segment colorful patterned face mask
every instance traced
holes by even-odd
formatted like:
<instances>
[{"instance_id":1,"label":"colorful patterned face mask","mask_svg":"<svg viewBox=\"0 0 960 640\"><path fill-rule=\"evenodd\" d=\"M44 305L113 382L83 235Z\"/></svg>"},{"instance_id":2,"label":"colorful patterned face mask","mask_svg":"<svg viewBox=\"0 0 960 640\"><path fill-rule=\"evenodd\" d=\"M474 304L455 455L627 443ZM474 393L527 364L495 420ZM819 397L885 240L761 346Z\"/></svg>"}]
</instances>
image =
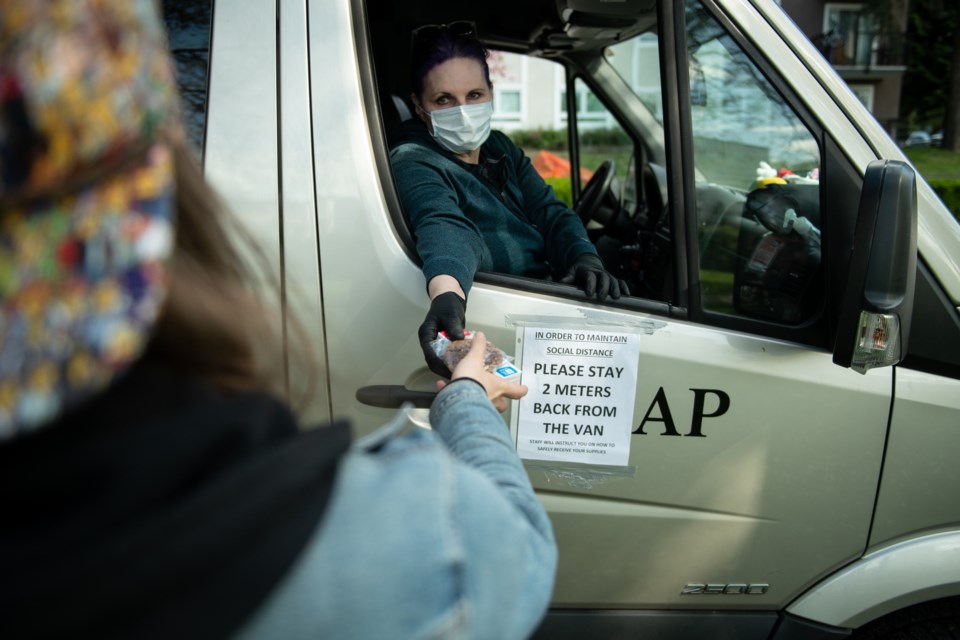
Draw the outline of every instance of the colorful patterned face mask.
<instances>
[{"instance_id":1,"label":"colorful patterned face mask","mask_svg":"<svg viewBox=\"0 0 960 640\"><path fill-rule=\"evenodd\" d=\"M48 424L65 410L104 387L141 354L166 295L165 265L173 246L173 172L171 152L158 133L179 128L179 112L165 35L152 0L0 0L0 442Z\"/></svg>"}]
</instances>

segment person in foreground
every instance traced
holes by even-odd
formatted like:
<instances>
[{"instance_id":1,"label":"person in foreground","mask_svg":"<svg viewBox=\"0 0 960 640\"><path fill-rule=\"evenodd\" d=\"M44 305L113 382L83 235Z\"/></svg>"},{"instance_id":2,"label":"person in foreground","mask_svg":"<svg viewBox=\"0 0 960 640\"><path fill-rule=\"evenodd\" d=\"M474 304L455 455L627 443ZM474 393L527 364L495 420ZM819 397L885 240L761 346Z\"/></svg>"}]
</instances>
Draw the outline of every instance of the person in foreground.
<instances>
[{"instance_id":1,"label":"person in foreground","mask_svg":"<svg viewBox=\"0 0 960 640\"><path fill-rule=\"evenodd\" d=\"M527 390L484 371L482 334L440 389L430 413L432 431L409 426L404 410L382 429L354 442L346 422L304 430L273 382L281 354L275 316L256 293L261 289L229 239L242 237L204 182L183 134L169 54L154 0L0 0L0 242L0 558L0 638L524 638L535 629L549 602L558 557L550 523L532 489L499 411Z\"/></svg>"},{"instance_id":2,"label":"person in foreground","mask_svg":"<svg viewBox=\"0 0 960 640\"><path fill-rule=\"evenodd\" d=\"M426 25L413 32L411 71L412 100L417 117L405 122L391 141L391 160L402 205L415 235L431 306L418 334L428 366L439 375L449 376L449 371L428 345L443 330L457 340L463 337L467 297L477 270L557 280L578 285L588 297L617 299L630 293L625 282L608 273L577 214L558 199L524 154L504 133L490 130L494 98L486 52L470 22L461 21L445 25Z\"/></svg>"}]
</instances>

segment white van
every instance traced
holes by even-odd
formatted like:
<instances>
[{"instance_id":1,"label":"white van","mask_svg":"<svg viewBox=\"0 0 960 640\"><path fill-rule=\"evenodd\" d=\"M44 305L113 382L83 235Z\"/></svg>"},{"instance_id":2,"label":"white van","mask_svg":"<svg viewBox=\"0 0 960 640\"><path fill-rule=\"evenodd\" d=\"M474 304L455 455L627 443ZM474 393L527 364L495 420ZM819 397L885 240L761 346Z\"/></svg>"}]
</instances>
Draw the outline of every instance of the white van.
<instances>
[{"instance_id":1,"label":"white van","mask_svg":"<svg viewBox=\"0 0 960 640\"><path fill-rule=\"evenodd\" d=\"M884 131L776 3L769 0L420 0L252 0L248 1L164 2L189 112L209 178L264 245L284 283L278 313L295 306L323 368L323 382L309 413L318 422L348 416L360 433L386 421L405 398L427 403L434 378L425 367L415 332L429 307L418 257L394 188L387 138L404 113L411 28L472 19L487 46L505 55L521 85L550 80L550 90L525 90L495 81L498 121L545 107L565 130L573 200L608 265L631 283L633 296L599 304L571 286L493 273L479 273L468 302L467 323L513 355L533 395L552 385L540 364L564 364L561 351L536 355L533 336L602 335L630 341L630 350L617 354L629 388L610 386L621 412L604 428L617 437L617 463L604 465L595 432L541 455L526 430L537 418L526 398L506 415L559 540L560 567L552 605L538 638L777 638L883 637L891 629L921 625L937 638L956 637L960 613L960 227ZM555 384L561 409L577 394ZM590 184L582 183L580 168L596 170ZM543 426L555 445L561 428Z\"/></svg>"}]
</instances>

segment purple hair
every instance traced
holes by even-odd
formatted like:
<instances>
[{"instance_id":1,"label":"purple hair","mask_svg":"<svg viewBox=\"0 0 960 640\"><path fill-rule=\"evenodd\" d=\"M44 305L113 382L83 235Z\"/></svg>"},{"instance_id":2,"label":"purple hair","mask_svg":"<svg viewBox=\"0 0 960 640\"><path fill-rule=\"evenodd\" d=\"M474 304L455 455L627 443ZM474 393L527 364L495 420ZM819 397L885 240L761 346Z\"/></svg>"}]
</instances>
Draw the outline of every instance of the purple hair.
<instances>
[{"instance_id":1,"label":"purple hair","mask_svg":"<svg viewBox=\"0 0 960 640\"><path fill-rule=\"evenodd\" d=\"M467 58L475 60L481 65L487 85L492 86L487 58L488 53L479 40L472 36L457 35L448 30L444 29L429 37L421 37L415 38L411 58L410 82L415 95L420 99L424 88L424 78L433 68L453 58Z\"/></svg>"}]
</instances>

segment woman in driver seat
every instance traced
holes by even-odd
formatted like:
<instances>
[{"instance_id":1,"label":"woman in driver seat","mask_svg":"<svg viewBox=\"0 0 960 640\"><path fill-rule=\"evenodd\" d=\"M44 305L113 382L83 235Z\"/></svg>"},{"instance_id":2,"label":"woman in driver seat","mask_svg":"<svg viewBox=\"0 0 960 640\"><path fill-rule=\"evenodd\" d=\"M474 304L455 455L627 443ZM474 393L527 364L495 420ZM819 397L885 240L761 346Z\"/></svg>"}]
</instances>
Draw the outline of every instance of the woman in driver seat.
<instances>
[{"instance_id":1,"label":"woman in driver seat","mask_svg":"<svg viewBox=\"0 0 960 640\"><path fill-rule=\"evenodd\" d=\"M533 167L524 153L501 132L491 131L492 89L486 52L471 22L459 21L444 25L426 25L413 30L411 66L412 99L417 117L405 122L392 140L391 160L402 205L413 229L432 306L418 334L429 367L439 375L449 376L449 371L428 345L441 330L462 339L467 295L478 270L557 280L580 287L588 297L616 299L629 293L625 282L608 273L577 214L559 200Z\"/></svg>"}]
</instances>

